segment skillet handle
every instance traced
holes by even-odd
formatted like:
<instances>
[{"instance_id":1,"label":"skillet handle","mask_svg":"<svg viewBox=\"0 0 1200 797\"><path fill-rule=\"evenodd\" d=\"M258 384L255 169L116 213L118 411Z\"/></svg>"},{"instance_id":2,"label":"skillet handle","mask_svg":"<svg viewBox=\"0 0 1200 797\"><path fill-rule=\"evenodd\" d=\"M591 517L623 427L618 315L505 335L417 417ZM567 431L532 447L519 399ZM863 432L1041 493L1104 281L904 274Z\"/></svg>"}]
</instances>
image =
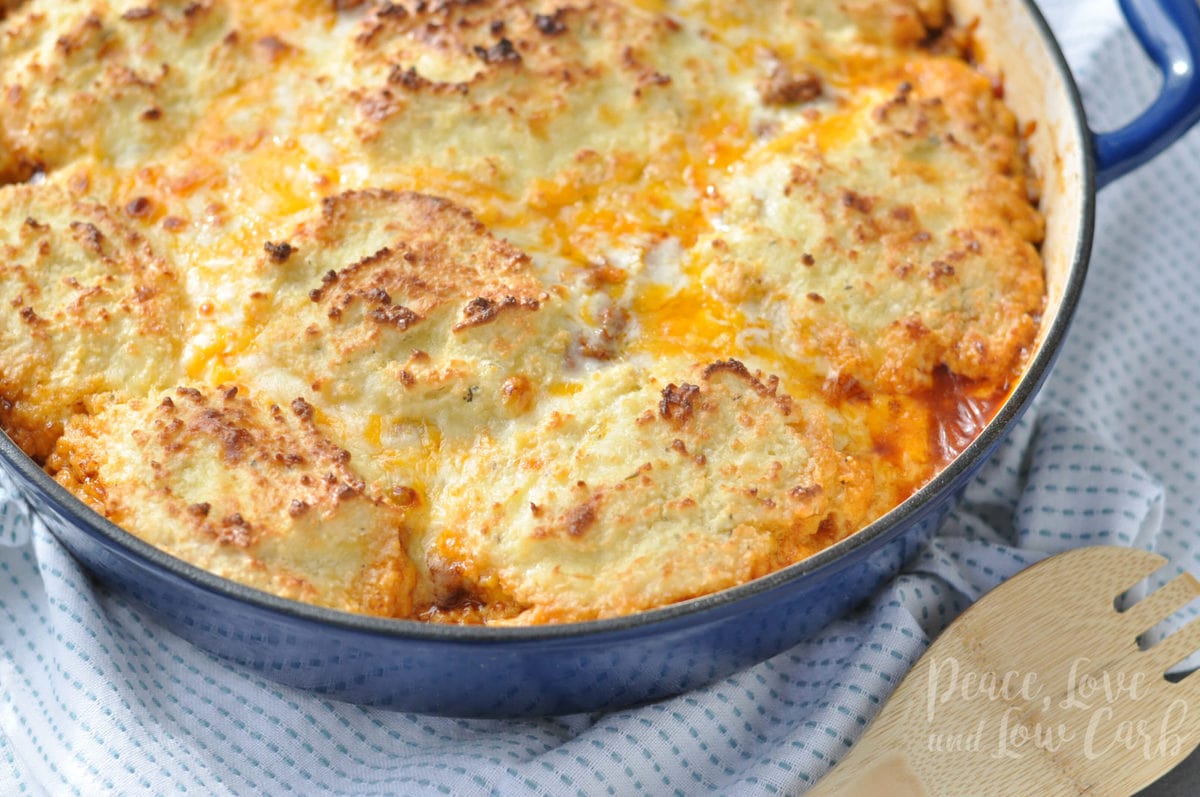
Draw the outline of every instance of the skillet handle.
<instances>
[{"instance_id":1,"label":"skillet handle","mask_svg":"<svg viewBox=\"0 0 1200 797\"><path fill-rule=\"evenodd\" d=\"M1094 150L1097 167L1097 186L1101 187L1150 160L1187 132L1200 118L1200 4L1195 0L1118 0L1129 25L1146 52L1162 73L1163 81L1159 95L1141 115L1116 131L1094 134Z\"/></svg>"}]
</instances>

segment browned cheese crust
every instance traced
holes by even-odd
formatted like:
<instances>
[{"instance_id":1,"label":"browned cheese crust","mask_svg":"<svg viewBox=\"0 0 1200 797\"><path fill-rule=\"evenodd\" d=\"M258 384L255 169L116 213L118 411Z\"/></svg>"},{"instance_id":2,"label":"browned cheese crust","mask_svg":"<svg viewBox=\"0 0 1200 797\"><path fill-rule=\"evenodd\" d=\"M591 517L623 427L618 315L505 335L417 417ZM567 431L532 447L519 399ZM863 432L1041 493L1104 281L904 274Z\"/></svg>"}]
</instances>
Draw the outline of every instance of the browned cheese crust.
<instances>
[{"instance_id":1,"label":"browned cheese crust","mask_svg":"<svg viewBox=\"0 0 1200 797\"><path fill-rule=\"evenodd\" d=\"M270 593L355 612L451 623L528 624L587 620L652 609L740 584L801 560L876 520L918 489L971 440L1019 375L1037 335L1044 298L1036 177L1026 162L1021 126L1003 103L1000 83L971 64L971 20L952 20L942 0L577 0L308 1L262 0L0 0L0 425L61 483L129 532L197 566Z\"/></svg>"}]
</instances>

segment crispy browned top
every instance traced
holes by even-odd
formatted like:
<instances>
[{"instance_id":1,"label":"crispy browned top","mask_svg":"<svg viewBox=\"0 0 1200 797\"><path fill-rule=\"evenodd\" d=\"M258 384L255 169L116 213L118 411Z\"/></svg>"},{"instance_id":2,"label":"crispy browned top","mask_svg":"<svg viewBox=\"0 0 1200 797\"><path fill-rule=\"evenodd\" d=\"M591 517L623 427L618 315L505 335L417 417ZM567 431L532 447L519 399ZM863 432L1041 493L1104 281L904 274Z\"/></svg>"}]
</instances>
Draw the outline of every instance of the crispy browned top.
<instances>
[{"instance_id":1,"label":"crispy browned top","mask_svg":"<svg viewBox=\"0 0 1200 797\"><path fill-rule=\"evenodd\" d=\"M76 418L62 438L50 463L59 481L116 522L135 528L154 528L154 544L186 560L199 561L218 574L287 597L351 611L402 617L412 613L415 576L403 548L408 538L404 509L368 496L363 482L348 466L350 453L325 437L313 424L314 409L299 397L287 407L254 399L232 385L209 390L181 386L153 398L119 403L97 402L88 416Z\"/></svg>"},{"instance_id":2,"label":"crispy browned top","mask_svg":"<svg viewBox=\"0 0 1200 797\"><path fill-rule=\"evenodd\" d=\"M0 2L0 425L64 484L130 531L184 559L262 590L353 611L449 622L532 623L583 620L638 611L723 589L787 565L861 528L910 494L969 441L1025 363L1044 305L1036 181L1024 159L1021 132L991 78L968 63L970 20L951 20L941 0L680 0L360 0L349 2L130 0Z\"/></svg>"},{"instance_id":3,"label":"crispy browned top","mask_svg":"<svg viewBox=\"0 0 1200 797\"><path fill-rule=\"evenodd\" d=\"M0 421L35 458L44 459L67 417L90 395L119 389L137 395L177 373L182 331L180 316L186 303L176 271L152 250L144 238L104 206L74 200L54 186L6 188L0 207L0 300L5 318L0 327Z\"/></svg>"}]
</instances>

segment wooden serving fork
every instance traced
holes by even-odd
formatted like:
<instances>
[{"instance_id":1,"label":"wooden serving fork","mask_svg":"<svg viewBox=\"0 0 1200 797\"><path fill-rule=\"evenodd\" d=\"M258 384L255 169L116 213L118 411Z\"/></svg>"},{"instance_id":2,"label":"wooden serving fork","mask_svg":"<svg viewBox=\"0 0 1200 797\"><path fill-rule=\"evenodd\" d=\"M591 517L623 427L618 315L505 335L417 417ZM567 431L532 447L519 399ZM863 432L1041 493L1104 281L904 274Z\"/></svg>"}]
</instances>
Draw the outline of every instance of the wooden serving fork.
<instances>
[{"instance_id":1,"label":"wooden serving fork","mask_svg":"<svg viewBox=\"0 0 1200 797\"><path fill-rule=\"evenodd\" d=\"M809 794L895 797L959 795L1129 795L1152 783L1187 757L1200 741L1200 674L1168 681L1165 672L1200 647L1200 620L1195 621L1143 651L1137 638L1200 594L1200 583L1190 574L1181 575L1124 611L1116 609L1117 598L1168 561L1164 557L1143 551L1116 547L1092 547L1059 554L1030 567L982 598L942 633L907 676L853 749Z\"/></svg>"}]
</instances>

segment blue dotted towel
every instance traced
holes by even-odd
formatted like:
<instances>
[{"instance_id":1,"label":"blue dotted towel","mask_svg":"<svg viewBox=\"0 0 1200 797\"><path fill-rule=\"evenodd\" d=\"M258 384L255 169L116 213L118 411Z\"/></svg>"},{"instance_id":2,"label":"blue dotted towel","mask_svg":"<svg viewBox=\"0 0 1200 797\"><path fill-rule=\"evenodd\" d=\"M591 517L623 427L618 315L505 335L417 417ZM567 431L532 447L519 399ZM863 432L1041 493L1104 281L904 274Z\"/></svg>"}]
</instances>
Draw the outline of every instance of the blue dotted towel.
<instances>
[{"instance_id":1,"label":"blue dotted towel","mask_svg":"<svg viewBox=\"0 0 1200 797\"><path fill-rule=\"evenodd\" d=\"M399 714L336 703L275 685L199 651L160 628L138 608L94 585L0 480L0 794L464 794L744 794L801 792L845 753L928 642L971 602L1012 574L1051 553L1086 544L1122 544L1159 550L1179 567L1200 571L1196 533L1200 432L1200 290L1194 258L1200 247L1200 135L1194 133L1157 161L1102 192L1093 266L1077 323L1042 399L985 467L930 545L864 608L790 651L705 689L631 711L527 721L472 721ZM1074 67L1096 127L1113 128L1143 107L1157 86L1156 75L1121 22L1113 0L1047 0L1042 4Z\"/></svg>"}]
</instances>

